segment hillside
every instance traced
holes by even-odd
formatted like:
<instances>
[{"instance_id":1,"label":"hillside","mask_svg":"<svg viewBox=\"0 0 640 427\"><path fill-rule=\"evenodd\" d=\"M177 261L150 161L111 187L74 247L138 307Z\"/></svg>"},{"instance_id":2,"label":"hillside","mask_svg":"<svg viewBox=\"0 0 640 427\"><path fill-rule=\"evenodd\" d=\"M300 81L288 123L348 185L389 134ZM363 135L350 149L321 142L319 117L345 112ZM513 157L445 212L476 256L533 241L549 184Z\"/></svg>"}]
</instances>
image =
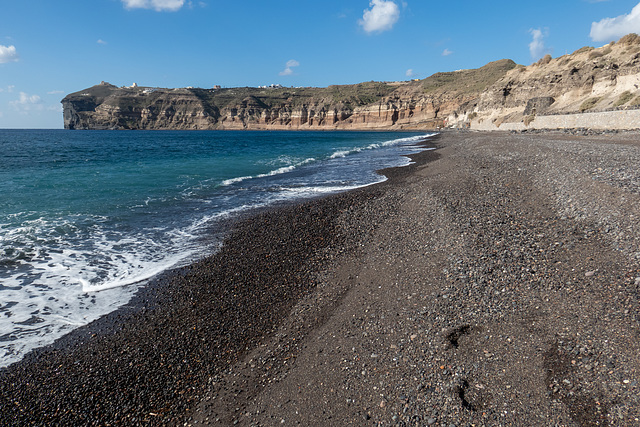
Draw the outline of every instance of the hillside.
<instances>
[{"instance_id":1,"label":"hillside","mask_svg":"<svg viewBox=\"0 0 640 427\"><path fill-rule=\"evenodd\" d=\"M105 83L68 95L62 101L64 112L64 124L67 129L378 129L420 129L445 127L469 127L477 129L522 129L545 126L559 127L560 116L626 110L639 111L637 115L640 124L640 37L632 34L601 48L584 47L571 54L554 59L548 56L525 68L507 59L490 63L478 69L439 73L422 80L402 82L369 82L352 85L336 85L325 88L249 88L208 89L192 88L169 89L142 87L118 87ZM640 127L626 117L622 126ZM558 116L551 120L545 116Z\"/></svg>"},{"instance_id":2,"label":"hillside","mask_svg":"<svg viewBox=\"0 0 640 427\"><path fill-rule=\"evenodd\" d=\"M477 107L472 111L466 112L471 119L471 126L480 128L505 127L516 128L533 124L538 116L563 115L640 109L640 37L631 34L600 48L585 47L567 55L553 59L549 55L537 63L527 67L520 66L508 72L486 91L481 94Z\"/></svg>"}]
</instances>

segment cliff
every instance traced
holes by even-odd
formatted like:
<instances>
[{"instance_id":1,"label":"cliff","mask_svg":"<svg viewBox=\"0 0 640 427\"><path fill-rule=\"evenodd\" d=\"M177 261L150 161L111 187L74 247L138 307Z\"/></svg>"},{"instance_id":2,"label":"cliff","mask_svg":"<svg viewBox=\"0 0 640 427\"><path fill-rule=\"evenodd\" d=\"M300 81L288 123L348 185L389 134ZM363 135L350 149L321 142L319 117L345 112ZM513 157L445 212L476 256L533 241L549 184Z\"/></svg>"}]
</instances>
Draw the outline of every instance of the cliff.
<instances>
[{"instance_id":1,"label":"cliff","mask_svg":"<svg viewBox=\"0 0 640 427\"><path fill-rule=\"evenodd\" d=\"M252 88L208 89L191 88L171 89L140 87L117 87L106 82L69 95L62 99L65 129L315 129L396 129L431 128L443 125L446 117L454 114L477 99L480 93L517 65L513 61L503 60L488 64L480 69L451 73L439 73L424 80L391 83L369 82L352 85L336 85L325 88Z\"/></svg>"},{"instance_id":2,"label":"cliff","mask_svg":"<svg viewBox=\"0 0 640 427\"><path fill-rule=\"evenodd\" d=\"M585 47L567 55L553 59L549 55L529 67L519 66L508 72L494 84L480 95L478 103L474 109L466 111L465 117L472 128L485 129L501 128L522 129L533 125L540 116L574 115L588 113L598 113L640 109L640 37L631 34L600 48Z\"/></svg>"},{"instance_id":3,"label":"cliff","mask_svg":"<svg viewBox=\"0 0 640 427\"><path fill-rule=\"evenodd\" d=\"M525 129L530 126L555 126L558 120L544 121L540 117L640 109L640 37L633 34L600 48L587 47L555 59L549 56L527 67L515 64L511 59L492 62L478 69L439 73L422 80L389 83L369 82L352 85L337 85L324 88L254 88L204 89L194 88L166 89L142 87L118 87L105 83L68 95L62 100L65 129L386 129L418 129L444 127L469 127L477 129Z\"/></svg>"}]
</instances>

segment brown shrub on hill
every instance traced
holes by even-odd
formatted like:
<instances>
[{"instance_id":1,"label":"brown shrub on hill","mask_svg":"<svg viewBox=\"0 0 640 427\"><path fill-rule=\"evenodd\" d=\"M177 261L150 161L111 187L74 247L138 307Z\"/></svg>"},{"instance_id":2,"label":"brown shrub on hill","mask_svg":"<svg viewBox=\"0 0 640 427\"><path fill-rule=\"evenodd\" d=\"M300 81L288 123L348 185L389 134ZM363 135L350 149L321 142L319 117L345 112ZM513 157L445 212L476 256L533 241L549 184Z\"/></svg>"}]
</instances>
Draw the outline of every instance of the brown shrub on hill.
<instances>
[{"instance_id":1,"label":"brown shrub on hill","mask_svg":"<svg viewBox=\"0 0 640 427\"><path fill-rule=\"evenodd\" d=\"M552 59L552 56L549 54L547 54L536 63L538 65L545 65L550 63Z\"/></svg>"},{"instance_id":2,"label":"brown shrub on hill","mask_svg":"<svg viewBox=\"0 0 640 427\"><path fill-rule=\"evenodd\" d=\"M624 45L633 45L640 44L640 38L639 34L631 33L626 35L619 39L618 43Z\"/></svg>"},{"instance_id":3,"label":"brown shrub on hill","mask_svg":"<svg viewBox=\"0 0 640 427\"><path fill-rule=\"evenodd\" d=\"M596 105L601 99L600 97L592 97L594 98L590 98L583 102L579 109L581 113L591 109L595 107Z\"/></svg>"},{"instance_id":4,"label":"brown shrub on hill","mask_svg":"<svg viewBox=\"0 0 640 427\"><path fill-rule=\"evenodd\" d=\"M591 51L589 55L589 59L594 59L605 56L612 52L612 48L607 46L608 47L606 47L602 49L598 49Z\"/></svg>"},{"instance_id":5,"label":"brown shrub on hill","mask_svg":"<svg viewBox=\"0 0 640 427\"><path fill-rule=\"evenodd\" d=\"M594 50L594 47L586 46L583 47L575 51L572 55L574 55L590 51Z\"/></svg>"},{"instance_id":6,"label":"brown shrub on hill","mask_svg":"<svg viewBox=\"0 0 640 427\"><path fill-rule=\"evenodd\" d=\"M619 107L627 103L633 98L633 94L629 91L625 91L619 96L618 100L614 103L614 107Z\"/></svg>"}]
</instances>

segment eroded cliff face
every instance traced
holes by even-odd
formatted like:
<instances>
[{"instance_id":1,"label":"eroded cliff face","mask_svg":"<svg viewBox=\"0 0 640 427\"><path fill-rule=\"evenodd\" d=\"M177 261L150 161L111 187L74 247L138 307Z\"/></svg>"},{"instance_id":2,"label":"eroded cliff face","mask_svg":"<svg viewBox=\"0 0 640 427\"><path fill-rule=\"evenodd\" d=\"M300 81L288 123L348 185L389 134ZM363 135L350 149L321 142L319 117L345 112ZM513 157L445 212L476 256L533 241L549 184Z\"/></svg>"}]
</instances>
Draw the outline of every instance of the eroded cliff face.
<instances>
[{"instance_id":1,"label":"eroded cliff face","mask_svg":"<svg viewBox=\"0 0 640 427\"><path fill-rule=\"evenodd\" d=\"M456 79L468 77L475 81L479 89L484 89L517 65L511 61L504 60L489 64L477 70L467 70L461 73L444 73L419 81L387 83L372 82L324 88L293 88L173 89L135 87L121 88L105 83L69 95L62 100L64 111L64 124L67 129L321 129L400 129L433 128L444 126L447 117L470 105L479 98L480 90L469 90L455 83Z\"/></svg>"},{"instance_id":2,"label":"eroded cliff face","mask_svg":"<svg viewBox=\"0 0 640 427\"><path fill-rule=\"evenodd\" d=\"M583 48L569 55L554 59L547 57L527 67L517 65L511 60L496 61L478 69L439 73L418 81L388 83L372 82L323 88L293 88L165 89L137 87L121 88L105 83L69 95L63 99L65 129L225 129L430 129L442 127L469 127L479 129L498 129L506 122L513 128L525 127L538 116L607 111L640 108L640 36L630 35L601 48Z\"/></svg>"},{"instance_id":3,"label":"eroded cliff face","mask_svg":"<svg viewBox=\"0 0 640 427\"><path fill-rule=\"evenodd\" d=\"M64 123L65 129L178 129L182 130L203 129L208 129L215 125L215 121L207 112L201 100L190 91L185 89L119 88L104 82L99 85L67 96L62 101L63 107Z\"/></svg>"},{"instance_id":4,"label":"eroded cliff face","mask_svg":"<svg viewBox=\"0 0 640 427\"><path fill-rule=\"evenodd\" d=\"M505 123L522 123L526 125L541 115L561 115L590 112L600 112L624 109L636 109L640 107L640 38L635 35L624 36L619 42L597 48L585 47L571 54L553 59L548 56L527 67L520 66L510 71L480 95L480 99L473 111L468 111L466 117L471 123L472 127L492 129L498 128Z\"/></svg>"}]
</instances>

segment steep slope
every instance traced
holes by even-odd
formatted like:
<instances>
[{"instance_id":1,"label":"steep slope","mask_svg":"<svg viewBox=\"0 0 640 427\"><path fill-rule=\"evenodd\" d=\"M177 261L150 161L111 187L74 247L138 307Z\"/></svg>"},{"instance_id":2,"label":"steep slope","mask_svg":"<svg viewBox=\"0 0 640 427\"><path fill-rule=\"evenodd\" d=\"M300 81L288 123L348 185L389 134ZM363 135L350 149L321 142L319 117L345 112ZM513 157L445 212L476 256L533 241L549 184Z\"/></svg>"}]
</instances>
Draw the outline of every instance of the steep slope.
<instances>
[{"instance_id":1,"label":"steep slope","mask_svg":"<svg viewBox=\"0 0 640 427\"><path fill-rule=\"evenodd\" d=\"M466 119L471 119L471 127L485 128L498 127L503 128L502 124L522 123L525 127L539 115L561 115L591 112L599 112L640 108L640 37L631 34L600 48L584 47L571 54L553 59L549 56L528 67L518 67L510 71L487 90L481 94L479 103L473 111L467 111Z\"/></svg>"},{"instance_id":2,"label":"steep slope","mask_svg":"<svg viewBox=\"0 0 640 427\"><path fill-rule=\"evenodd\" d=\"M64 112L64 124L66 129L355 129L422 128L443 126L446 117L477 101L479 94L517 65L513 61L503 60L488 64L480 69L438 74L421 81L384 83L369 82L352 85L336 85L325 88L291 88L163 89L143 87L118 88L105 82L67 96L62 101Z\"/></svg>"},{"instance_id":3,"label":"steep slope","mask_svg":"<svg viewBox=\"0 0 640 427\"><path fill-rule=\"evenodd\" d=\"M201 99L188 89L158 89L133 87L129 88L120 88L102 81L99 85L66 96L62 101L63 106L64 128L69 129L178 129L183 130L211 128L215 123L215 119L210 117Z\"/></svg>"}]
</instances>

